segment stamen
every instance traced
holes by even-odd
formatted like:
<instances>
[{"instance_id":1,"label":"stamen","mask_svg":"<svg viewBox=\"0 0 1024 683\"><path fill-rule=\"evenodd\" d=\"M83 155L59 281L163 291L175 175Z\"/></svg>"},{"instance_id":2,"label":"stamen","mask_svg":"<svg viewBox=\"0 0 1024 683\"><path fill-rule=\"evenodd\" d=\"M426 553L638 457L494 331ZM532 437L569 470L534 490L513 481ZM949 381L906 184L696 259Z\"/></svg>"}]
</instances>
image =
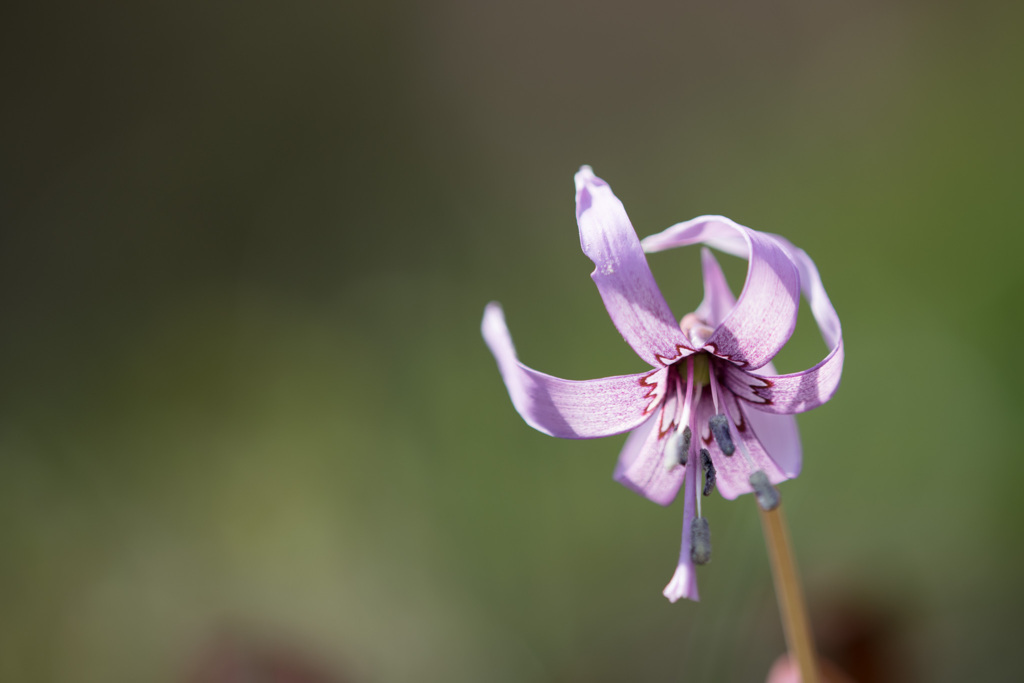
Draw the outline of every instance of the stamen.
<instances>
[{"instance_id":1,"label":"stamen","mask_svg":"<svg viewBox=\"0 0 1024 683\"><path fill-rule=\"evenodd\" d=\"M666 472L670 471L677 466L685 466L688 460L688 456L692 435L690 428L687 425L682 431L678 430L674 431L668 438L665 451L663 463Z\"/></svg>"},{"instance_id":2,"label":"stamen","mask_svg":"<svg viewBox=\"0 0 1024 683\"><path fill-rule=\"evenodd\" d=\"M687 406L695 406L699 405L704 384L696 383L696 367L697 363L692 356L688 358L687 399ZM694 471L693 482L694 489L693 494L696 503L697 517L702 518L702 497L698 493L700 486L699 478ZM698 437L696 444L700 444L699 429L696 423L697 410L690 410L688 426L691 434L691 448L695 445L692 440L692 433L697 431ZM687 491L687 499L691 495ZM693 396L689 395L692 390Z\"/></svg>"},{"instance_id":3,"label":"stamen","mask_svg":"<svg viewBox=\"0 0 1024 683\"><path fill-rule=\"evenodd\" d=\"M709 419L709 427L715 439L723 453L727 456L732 456L735 451L735 445L732 439L727 417L723 414L717 414Z\"/></svg>"},{"instance_id":4,"label":"stamen","mask_svg":"<svg viewBox=\"0 0 1024 683\"><path fill-rule=\"evenodd\" d=\"M718 385L713 368L709 367L712 363L708 362L708 383L711 387L712 399L715 411L717 414L719 411L719 390Z\"/></svg>"},{"instance_id":5,"label":"stamen","mask_svg":"<svg viewBox=\"0 0 1024 683\"><path fill-rule=\"evenodd\" d=\"M708 563L711 558L711 543L709 525L707 519L703 517L697 517L692 520L690 529L691 533L691 558L694 563L698 565L703 565Z\"/></svg>"},{"instance_id":6,"label":"stamen","mask_svg":"<svg viewBox=\"0 0 1024 683\"><path fill-rule=\"evenodd\" d=\"M733 444L739 446L740 452L748 466L752 469L754 468L754 462L743 439L741 438ZM723 414L727 421L726 425L731 424L735 426L736 422L730 414L728 407L728 401L723 400L722 406L723 410ZM735 409L740 410L742 418L742 412L737 404ZM729 436L731 437L731 431L728 431Z\"/></svg>"},{"instance_id":7,"label":"stamen","mask_svg":"<svg viewBox=\"0 0 1024 683\"><path fill-rule=\"evenodd\" d=\"M781 498L779 492L770 482L768 477L763 470L758 470L749 476L749 482L754 490L755 496L759 505L763 510L769 511L776 509L781 503Z\"/></svg>"},{"instance_id":8,"label":"stamen","mask_svg":"<svg viewBox=\"0 0 1024 683\"><path fill-rule=\"evenodd\" d=\"M703 489L703 495L708 496L714 491L716 483L716 470L711 460L709 451L706 449L701 449L700 453L701 463L705 476L705 481Z\"/></svg>"},{"instance_id":9,"label":"stamen","mask_svg":"<svg viewBox=\"0 0 1024 683\"><path fill-rule=\"evenodd\" d=\"M741 454L748 466L752 468L755 466L751 455L750 454L748 449L743 440L738 440L739 449Z\"/></svg>"},{"instance_id":10,"label":"stamen","mask_svg":"<svg viewBox=\"0 0 1024 683\"><path fill-rule=\"evenodd\" d=\"M690 426L693 400L693 361L691 356L686 359L687 370L686 379L686 387L681 409L681 416L678 422L677 430L669 437L663 457L663 465L665 472L669 472L677 466L686 466L692 435ZM682 388L681 378L677 378L677 392Z\"/></svg>"},{"instance_id":11,"label":"stamen","mask_svg":"<svg viewBox=\"0 0 1024 683\"><path fill-rule=\"evenodd\" d=\"M693 361L692 356L687 358L686 364L687 370L686 374L684 399L683 403L682 414L679 424L683 426L689 426L693 404Z\"/></svg>"}]
</instances>

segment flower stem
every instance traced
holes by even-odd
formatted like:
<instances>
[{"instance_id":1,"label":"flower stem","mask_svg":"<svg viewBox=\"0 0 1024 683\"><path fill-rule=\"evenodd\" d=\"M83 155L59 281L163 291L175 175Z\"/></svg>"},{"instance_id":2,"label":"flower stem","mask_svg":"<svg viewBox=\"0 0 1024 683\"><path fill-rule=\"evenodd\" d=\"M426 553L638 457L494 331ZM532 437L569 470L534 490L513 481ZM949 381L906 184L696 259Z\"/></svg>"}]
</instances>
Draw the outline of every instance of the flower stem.
<instances>
[{"instance_id":1,"label":"flower stem","mask_svg":"<svg viewBox=\"0 0 1024 683\"><path fill-rule=\"evenodd\" d=\"M786 641L791 660L796 662L799 668L802 683L819 683L819 672L805 603L782 510L781 505L770 511L759 508L770 559L777 598Z\"/></svg>"}]
</instances>

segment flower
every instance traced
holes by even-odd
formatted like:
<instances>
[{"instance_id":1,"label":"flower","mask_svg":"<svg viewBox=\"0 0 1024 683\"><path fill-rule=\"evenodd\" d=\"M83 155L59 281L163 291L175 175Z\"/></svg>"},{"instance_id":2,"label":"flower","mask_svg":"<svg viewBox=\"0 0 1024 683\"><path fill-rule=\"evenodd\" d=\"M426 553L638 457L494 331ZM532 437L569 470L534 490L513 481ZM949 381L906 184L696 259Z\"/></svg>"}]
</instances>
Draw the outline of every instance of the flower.
<instances>
[{"instance_id":1,"label":"flower","mask_svg":"<svg viewBox=\"0 0 1024 683\"><path fill-rule=\"evenodd\" d=\"M630 431L614 473L614 479L658 504L667 505L684 489L684 515L681 553L676 572L663 593L673 602L682 597L699 600L694 565L706 562L710 555L710 532L700 510L702 471L706 496L715 485L728 500L755 490L762 505L771 504L772 484L797 476L801 468L801 448L794 415L829 401L838 386L843 362L843 347L839 320L810 258L783 238L747 228L721 216L701 216L639 241L622 205L608 185L584 165L575 176L577 218L582 249L595 265L592 277L615 326L635 352L652 368L636 374L581 381L560 379L531 369L518 360L500 305L494 301L486 307L481 331L496 360L514 406L529 425L551 436L579 439L603 437ZM748 272L740 297L735 299L710 249L702 249L704 300L678 323L653 279L644 253L701 243L748 260ZM797 374L778 375L770 362L794 331L801 291L808 302L830 352L818 365Z\"/></svg>"}]
</instances>

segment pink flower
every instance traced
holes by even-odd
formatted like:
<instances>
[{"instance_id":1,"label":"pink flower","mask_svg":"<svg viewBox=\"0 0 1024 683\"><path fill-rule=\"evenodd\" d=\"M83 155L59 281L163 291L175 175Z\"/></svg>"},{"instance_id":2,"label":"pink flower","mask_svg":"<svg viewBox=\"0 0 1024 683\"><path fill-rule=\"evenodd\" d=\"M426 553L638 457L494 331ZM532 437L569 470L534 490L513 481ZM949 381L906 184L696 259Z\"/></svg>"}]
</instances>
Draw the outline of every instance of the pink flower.
<instances>
[{"instance_id":1,"label":"pink flower","mask_svg":"<svg viewBox=\"0 0 1024 683\"><path fill-rule=\"evenodd\" d=\"M828 401L838 387L844 357L840 324L810 257L783 238L749 229L721 216L702 216L639 241L622 205L605 182L584 165L576 175L576 212L583 252L596 264L592 275L611 318L624 339L652 369L636 374L581 381L558 379L519 363L499 303L486 306L482 329L518 413L535 429L560 438L597 438L631 431L621 453L613 478L651 500L667 506L684 487L684 522L679 565L664 593L673 602L681 597L698 600L694 564L706 562L710 554L709 526L698 510L702 487L705 496L716 486L729 499L756 489L760 499L774 494L771 484L799 475L802 451L793 415ZM644 253L700 243L749 260L744 291L735 299L711 250L703 249L704 300L678 323L652 277ZM794 331L801 290L831 351L819 364L801 373L777 375L770 362Z\"/></svg>"}]
</instances>

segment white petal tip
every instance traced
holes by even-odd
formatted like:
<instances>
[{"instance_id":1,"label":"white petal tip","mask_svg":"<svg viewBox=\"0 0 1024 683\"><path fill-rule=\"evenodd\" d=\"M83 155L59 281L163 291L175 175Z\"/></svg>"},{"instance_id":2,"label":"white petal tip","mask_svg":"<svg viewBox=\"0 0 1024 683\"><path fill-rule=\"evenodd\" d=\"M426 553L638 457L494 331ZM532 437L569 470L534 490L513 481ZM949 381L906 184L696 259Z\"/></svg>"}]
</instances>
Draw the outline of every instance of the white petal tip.
<instances>
[{"instance_id":1,"label":"white petal tip","mask_svg":"<svg viewBox=\"0 0 1024 683\"><path fill-rule=\"evenodd\" d=\"M693 568L682 564L678 566L676 571L670 582L663 591L663 595L672 603L676 603L679 599L684 598L694 601L699 601L699 595L696 583L696 577Z\"/></svg>"},{"instance_id":2,"label":"white petal tip","mask_svg":"<svg viewBox=\"0 0 1024 683\"><path fill-rule=\"evenodd\" d=\"M492 301L485 306L484 314L482 322L482 328L485 332L496 324L500 327L504 327L504 316L502 307L497 301Z\"/></svg>"},{"instance_id":3,"label":"white petal tip","mask_svg":"<svg viewBox=\"0 0 1024 683\"><path fill-rule=\"evenodd\" d=\"M576 191L581 190L587 183L597 179L592 169L589 165L582 165L574 177Z\"/></svg>"},{"instance_id":4,"label":"white petal tip","mask_svg":"<svg viewBox=\"0 0 1024 683\"><path fill-rule=\"evenodd\" d=\"M673 604L684 598L696 602L700 601L699 597L694 591L693 595L688 595L681 591L677 590L672 590L668 587L663 591L663 595Z\"/></svg>"}]
</instances>

